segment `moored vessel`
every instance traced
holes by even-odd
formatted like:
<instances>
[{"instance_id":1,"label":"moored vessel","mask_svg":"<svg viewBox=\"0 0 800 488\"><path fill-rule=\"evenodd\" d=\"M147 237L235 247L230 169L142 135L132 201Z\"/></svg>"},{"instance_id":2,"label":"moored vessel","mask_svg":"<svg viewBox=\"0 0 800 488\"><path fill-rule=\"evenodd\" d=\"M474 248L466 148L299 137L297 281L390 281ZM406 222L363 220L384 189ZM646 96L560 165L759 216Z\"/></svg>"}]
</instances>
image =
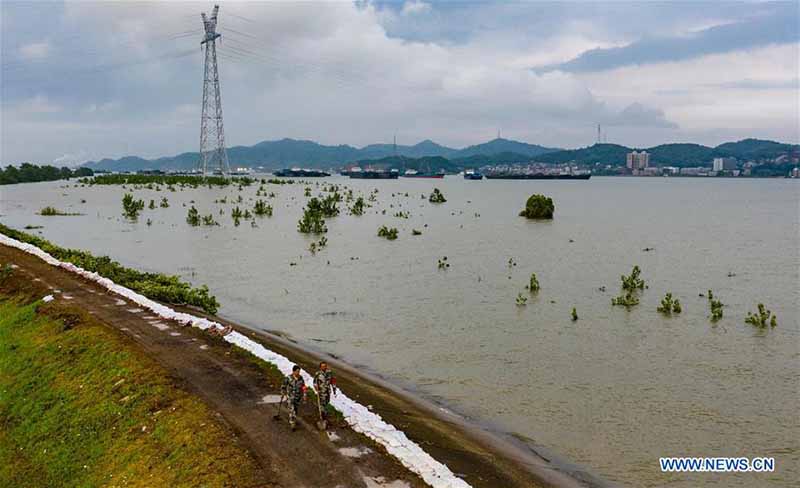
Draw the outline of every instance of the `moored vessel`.
<instances>
[{"instance_id":1,"label":"moored vessel","mask_svg":"<svg viewBox=\"0 0 800 488\"><path fill-rule=\"evenodd\" d=\"M330 176L330 173L318 170L305 169L297 168L292 168L290 169L283 169L273 172L274 176L283 177L325 177Z\"/></svg>"}]
</instances>

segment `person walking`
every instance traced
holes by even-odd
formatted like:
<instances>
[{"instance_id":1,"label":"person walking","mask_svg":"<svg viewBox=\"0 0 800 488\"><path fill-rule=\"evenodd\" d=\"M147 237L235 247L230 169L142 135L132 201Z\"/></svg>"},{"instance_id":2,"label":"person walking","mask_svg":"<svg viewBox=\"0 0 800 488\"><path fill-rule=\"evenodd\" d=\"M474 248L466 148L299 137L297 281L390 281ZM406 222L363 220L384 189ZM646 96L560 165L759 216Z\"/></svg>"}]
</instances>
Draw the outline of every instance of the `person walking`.
<instances>
[{"instance_id":1,"label":"person walking","mask_svg":"<svg viewBox=\"0 0 800 488\"><path fill-rule=\"evenodd\" d=\"M327 406L330 402L331 394L336 392L336 380L334 374L329 368L327 363L323 361L319 365L319 369L315 374L313 378L314 388L316 391L319 399L320 405L319 404L321 419L323 422L327 422Z\"/></svg>"},{"instance_id":2,"label":"person walking","mask_svg":"<svg viewBox=\"0 0 800 488\"><path fill-rule=\"evenodd\" d=\"M292 372L289 376L284 378L281 388L281 394L286 398L289 415L289 422L292 432L296 429L297 416L301 402L305 402L307 394L306 392L307 388L303 378L300 373L301 368L297 365L293 365Z\"/></svg>"}]
</instances>

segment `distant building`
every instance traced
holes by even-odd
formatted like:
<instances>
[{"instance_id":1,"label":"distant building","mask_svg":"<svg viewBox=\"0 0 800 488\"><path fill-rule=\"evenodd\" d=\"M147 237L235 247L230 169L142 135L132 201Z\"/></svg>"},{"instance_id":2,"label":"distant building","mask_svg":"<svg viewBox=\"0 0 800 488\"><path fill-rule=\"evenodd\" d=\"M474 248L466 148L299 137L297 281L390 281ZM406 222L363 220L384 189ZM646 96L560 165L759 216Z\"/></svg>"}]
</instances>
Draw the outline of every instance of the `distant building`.
<instances>
[{"instance_id":1,"label":"distant building","mask_svg":"<svg viewBox=\"0 0 800 488\"><path fill-rule=\"evenodd\" d=\"M713 171L719 172L720 171L731 171L737 169L737 162L736 158L728 157L723 157L719 158L713 158Z\"/></svg>"},{"instance_id":2,"label":"distant building","mask_svg":"<svg viewBox=\"0 0 800 488\"><path fill-rule=\"evenodd\" d=\"M686 176L707 176L711 170L711 168L705 167L685 167L680 169L680 174Z\"/></svg>"},{"instance_id":3,"label":"distant building","mask_svg":"<svg viewBox=\"0 0 800 488\"><path fill-rule=\"evenodd\" d=\"M627 160L626 164L627 168L635 172L646 168L649 166L649 154L645 151L638 152L634 151L627 154Z\"/></svg>"}]
</instances>

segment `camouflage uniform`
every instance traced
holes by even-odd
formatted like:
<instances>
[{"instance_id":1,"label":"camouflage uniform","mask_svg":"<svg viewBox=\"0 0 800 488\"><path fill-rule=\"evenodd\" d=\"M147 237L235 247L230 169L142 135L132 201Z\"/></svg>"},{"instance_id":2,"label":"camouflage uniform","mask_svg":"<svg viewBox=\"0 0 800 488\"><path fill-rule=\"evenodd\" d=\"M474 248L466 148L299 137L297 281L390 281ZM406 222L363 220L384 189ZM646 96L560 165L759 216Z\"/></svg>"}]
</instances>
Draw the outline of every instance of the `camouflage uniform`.
<instances>
[{"instance_id":1,"label":"camouflage uniform","mask_svg":"<svg viewBox=\"0 0 800 488\"><path fill-rule=\"evenodd\" d=\"M314 386L319 398L323 418L327 418L327 405L329 404L332 391L336 383L333 373L329 368L325 371L321 370L317 371L313 378Z\"/></svg>"},{"instance_id":2,"label":"camouflage uniform","mask_svg":"<svg viewBox=\"0 0 800 488\"><path fill-rule=\"evenodd\" d=\"M306 387L302 376L295 377L290 375L285 377L281 388L281 393L286 397L289 416L289 422L292 427L294 427L296 423L296 419L300 404L304 396Z\"/></svg>"}]
</instances>

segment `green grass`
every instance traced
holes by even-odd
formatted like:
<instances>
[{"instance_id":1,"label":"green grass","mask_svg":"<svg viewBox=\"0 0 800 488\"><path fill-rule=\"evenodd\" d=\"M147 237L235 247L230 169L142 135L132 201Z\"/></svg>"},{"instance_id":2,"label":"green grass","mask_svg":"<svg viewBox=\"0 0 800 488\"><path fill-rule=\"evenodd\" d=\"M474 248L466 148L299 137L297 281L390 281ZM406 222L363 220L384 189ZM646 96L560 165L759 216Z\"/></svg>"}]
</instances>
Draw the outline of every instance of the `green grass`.
<instances>
[{"instance_id":1,"label":"green grass","mask_svg":"<svg viewBox=\"0 0 800 488\"><path fill-rule=\"evenodd\" d=\"M78 310L39 302L26 305L15 299L0 296L0 486L28 487L51 486L100 486L129 483L136 486L255 486L266 481L256 479L257 469L251 457L232 443L230 436L215 420L212 412L199 400L174 387L163 369L112 331Z\"/></svg>"}]
</instances>

